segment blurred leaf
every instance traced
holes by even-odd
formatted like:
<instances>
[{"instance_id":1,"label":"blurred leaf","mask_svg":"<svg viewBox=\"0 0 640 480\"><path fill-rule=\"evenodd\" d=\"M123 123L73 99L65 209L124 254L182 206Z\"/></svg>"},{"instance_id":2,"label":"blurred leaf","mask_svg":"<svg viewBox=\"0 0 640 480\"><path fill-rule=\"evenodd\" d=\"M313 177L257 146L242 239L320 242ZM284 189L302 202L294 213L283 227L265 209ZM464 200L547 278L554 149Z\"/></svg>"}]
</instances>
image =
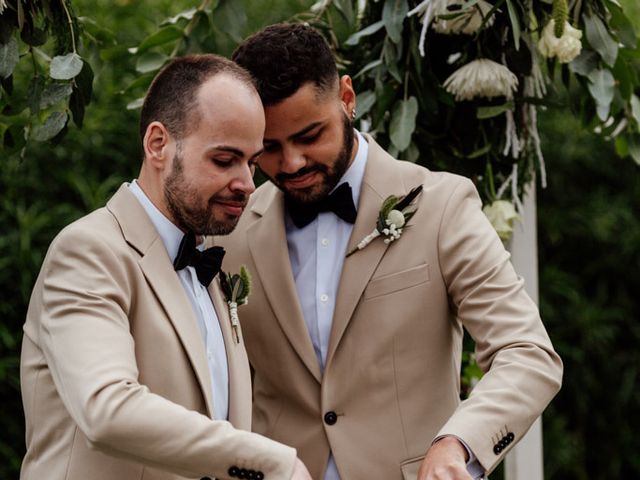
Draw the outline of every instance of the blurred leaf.
<instances>
[{"instance_id":1,"label":"blurred leaf","mask_svg":"<svg viewBox=\"0 0 640 480\"><path fill-rule=\"evenodd\" d=\"M40 111L41 107L41 99L42 93L44 89L45 79L40 75L35 75L31 80L27 91L27 95L29 102L29 107L32 114L35 114Z\"/></svg>"},{"instance_id":2,"label":"blurred leaf","mask_svg":"<svg viewBox=\"0 0 640 480\"><path fill-rule=\"evenodd\" d=\"M46 30L38 28L30 22L25 25L25 26L20 33L20 37L27 45L34 46L40 46L44 44L47 40L47 34Z\"/></svg>"},{"instance_id":3,"label":"blurred leaf","mask_svg":"<svg viewBox=\"0 0 640 480\"><path fill-rule=\"evenodd\" d=\"M617 83L620 94L625 101L629 100L634 90L634 81L629 64L625 61L623 57L619 56L612 71Z\"/></svg>"},{"instance_id":4,"label":"blurred leaf","mask_svg":"<svg viewBox=\"0 0 640 480\"><path fill-rule=\"evenodd\" d=\"M60 112L56 111L56 112L51 113L43 123L34 127L31 133L31 139L38 141L46 141L51 139L57 135L65 126L68 119L68 116L66 112Z\"/></svg>"},{"instance_id":5,"label":"blurred leaf","mask_svg":"<svg viewBox=\"0 0 640 480\"><path fill-rule=\"evenodd\" d=\"M634 133L627 136L627 140L629 155L631 156L638 166L640 166L640 134Z\"/></svg>"},{"instance_id":6,"label":"blurred leaf","mask_svg":"<svg viewBox=\"0 0 640 480\"><path fill-rule=\"evenodd\" d=\"M353 2L350 0L333 0L333 4L342 15L348 24L352 27L355 23L355 13L353 7Z\"/></svg>"},{"instance_id":7,"label":"blurred leaf","mask_svg":"<svg viewBox=\"0 0 640 480\"><path fill-rule=\"evenodd\" d=\"M136 70L141 73L148 73L153 72L160 69L168 59L168 56L162 53L156 52L146 52L138 57L136 64Z\"/></svg>"},{"instance_id":8,"label":"blurred leaf","mask_svg":"<svg viewBox=\"0 0 640 480\"><path fill-rule=\"evenodd\" d=\"M381 65L382 65L383 61L379 59L368 64L355 74L353 78L357 78L363 75L367 72Z\"/></svg>"},{"instance_id":9,"label":"blurred leaf","mask_svg":"<svg viewBox=\"0 0 640 480\"><path fill-rule=\"evenodd\" d=\"M589 75L589 81L588 88L591 95L596 102L598 116L602 122L606 121L609 115L611 103L614 97L615 89L615 79L609 70L603 69L599 70L596 70Z\"/></svg>"},{"instance_id":10,"label":"blurred leaf","mask_svg":"<svg viewBox=\"0 0 640 480\"><path fill-rule=\"evenodd\" d=\"M5 78L9 77L13 72L19 60L19 54L17 40L12 36L6 44L0 45L0 77Z\"/></svg>"},{"instance_id":11,"label":"blurred leaf","mask_svg":"<svg viewBox=\"0 0 640 480\"><path fill-rule=\"evenodd\" d=\"M391 116L390 127L390 139L398 151L404 151L409 146L412 135L415 129L415 122L418 109L418 103L416 98L412 96L405 100L398 102Z\"/></svg>"},{"instance_id":12,"label":"blurred leaf","mask_svg":"<svg viewBox=\"0 0 640 480\"><path fill-rule=\"evenodd\" d=\"M611 14L610 26L617 35L621 43L626 47L632 49L636 49L638 40L633 25L620 6L610 1L608 10Z\"/></svg>"},{"instance_id":13,"label":"blurred leaf","mask_svg":"<svg viewBox=\"0 0 640 480\"><path fill-rule=\"evenodd\" d=\"M83 68L83 59L76 53L73 52L62 56L56 56L51 60L50 69L50 77L57 80L68 80L77 76Z\"/></svg>"},{"instance_id":14,"label":"blurred leaf","mask_svg":"<svg viewBox=\"0 0 640 480\"><path fill-rule=\"evenodd\" d=\"M161 29L148 36L142 41L138 47L130 48L129 51L131 54L142 53L154 47L167 44L168 43L173 42L183 36L183 31L175 26L170 26Z\"/></svg>"},{"instance_id":15,"label":"blurred leaf","mask_svg":"<svg viewBox=\"0 0 640 480\"><path fill-rule=\"evenodd\" d=\"M631 96L631 100L630 100L632 115L636 123L636 128L640 134L640 97L639 99L635 94Z\"/></svg>"},{"instance_id":16,"label":"blurred leaf","mask_svg":"<svg viewBox=\"0 0 640 480\"><path fill-rule=\"evenodd\" d=\"M370 90L366 90L358 94L356 98L356 120L360 118L365 114L369 112L371 108L376 102L376 96L374 92Z\"/></svg>"},{"instance_id":17,"label":"blurred leaf","mask_svg":"<svg viewBox=\"0 0 640 480\"><path fill-rule=\"evenodd\" d=\"M408 5L406 0L385 0L382 14L382 18L388 34L392 41L396 43L400 42L402 38L403 24L408 12Z\"/></svg>"},{"instance_id":18,"label":"blurred leaf","mask_svg":"<svg viewBox=\"0 0 640 480\"><path fill-rule=\"evenodd\" d=\"M598 54L592 50L584 48L581 52L579 56L569 63L569 69L575 73L583 76L588 77L591 72L597 68L599 59Z\"/></svg>"},{"instance_id":19,"label":"blurred leaf","mask_svg":"<svg viewBox=\"0 0 640 480\"><path fill-rule=\"evenodd\" d=\"M495 117L509 110L514 110L514 102L507 102L501 105L482 107L478 107L476 114L477 119L487 119Z\"/></svg>"},{"instance_id":20,"label":"blurred leaf","mask_svg":"<svg viewBox=\"0 0 640 480\"><path fill-rule=\"evenodd\" d=\"M179 13L176 15L167 19L160 24L160 26L172 25L177 23L181 19L191 20L195 14L198 10L194 7Z\"/></svg>"},{"instance_id":21,"label":"blurred leaf","mask_svg":"<svg viewBox=\"0 0 640 480\"><path fill-rule=\"evenodd\" d=\"M599 54L606 64L612 67L615 63L618 53L618 45L611 36L600 18L595 15L588 15L584 14L583 19L585 24L586 36L589 43Z\"/></svg>"},{"instance_id":22,"label":"blurred leaf","mask_svg":"<svg viewBox=\"0 0 640 480\"><path fill-rule=\"evenodd\" d=\"M39 106L41 110L45 109L50 106L55 104L70 96L72 92L72 85L69 83L59 83L49 83L44 89L41 96Z\"/></svg>"},{"instance_id":23,"label":"blurred leaf","mask_svg":"<svg viewBox=\"0 0 640 480\"><path fill-rule=\"evenodd\" d=\"M140 97L128 103L126 107L129 110L135 110L141 108L144 102L144 97Z\"/></svg>"},{"instance_id":24,"label":"blurred leaf","mask_svg":"<svg viewBox=\"0 0 640 480\"><path fill-rule=\"evenodd\" d=\"M520 46L520 42L521 30L519 18L514 6L512 0L506 0L507 7L512 28L512 33L516 50L519 50Z\"/></svg>"},{"instance_id":25,"label":"blurred leaf","mask_svg":"<svg viewBox=\"0 0 640 480\"><path fill-rule=\"evenodd\" d=\"M369 25L365 28L353 34L345 41L345 45L354 46L358 44L360 40L365 37L373 34L380 30L384 25L384 20L380 20L376 22Z\"/></svg>"},{"instance_id":26,"label":"blurred leaf","mask_svg":"<svg viewBox=\"0 0 640 480\"><path fill-rule=\"evenodd\" d=\"M386 37L384 42L383 51L383 56L385 65L387 69L394 79L399 83L403 83L403 81L398 65L400 59L399 56L402 53L399 51L402 47L401 43L395 44L391 41L390 37Z\"/></svg>"}]
</instances>

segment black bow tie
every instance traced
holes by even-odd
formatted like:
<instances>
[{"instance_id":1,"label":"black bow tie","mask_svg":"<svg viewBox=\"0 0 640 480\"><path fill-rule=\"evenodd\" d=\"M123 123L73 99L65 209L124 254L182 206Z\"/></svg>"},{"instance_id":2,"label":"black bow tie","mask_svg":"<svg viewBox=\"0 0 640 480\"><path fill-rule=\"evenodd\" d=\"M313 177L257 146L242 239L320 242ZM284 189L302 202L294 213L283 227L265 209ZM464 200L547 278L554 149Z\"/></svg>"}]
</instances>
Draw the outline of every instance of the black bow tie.
<instances>
[{"instance_id":1,"label":"black bow tie","mask_svg":"<svg viewBox=\"0 0 640 480\"><path fill-rule=\"evenodd\" d=\"M341 219L352 224L356 221L357 211L353 201L352 190L348 183L344 183L339 186L329 195L318 202L311 204L304 204L295 201L290 197L285 197L285 202L287 210L295 226L299 228L303 228L314 220L320 212L332 211Z\"/></svg>"},{"instance_id":2,"label":"black bow tie","mask_svg":"<svg viewBox=\"0 0 640 480\"><path fill-rule=\"evenodd\" d=\"M183 238L180 244L178 252L173 264L175 270L177 271L189 266L194 266L198 279L203 286L207 287L220 270L222 262L225 252L224 248L217 246L206 249L203 252L197 249L195 243L195 234L189 231Z\"/></svg>"}]
</instances>

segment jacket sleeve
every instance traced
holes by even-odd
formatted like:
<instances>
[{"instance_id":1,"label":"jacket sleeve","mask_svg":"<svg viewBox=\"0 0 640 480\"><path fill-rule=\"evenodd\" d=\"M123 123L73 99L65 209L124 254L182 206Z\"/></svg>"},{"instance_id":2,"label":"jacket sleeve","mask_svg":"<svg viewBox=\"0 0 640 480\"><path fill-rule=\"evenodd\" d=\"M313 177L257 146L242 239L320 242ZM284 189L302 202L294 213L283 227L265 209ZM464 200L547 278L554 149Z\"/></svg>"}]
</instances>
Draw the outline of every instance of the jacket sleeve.
<instances>
[{"instance_id":1,"label":"jacket sleeve","mask_svg":"<svg viewBox=\"0 0 640 480\"><path fill-rule=\"evenodd\" d=\"M439 257L444 278L454 313L476 342L476 358L485 375L473 389L469 399L464 400L437 435L455 435L464 439L488 473L502 460L506 452L523 436L560 388L562 375L562 362L552 346L535 304L525 291L523 279L515 273L508 253L491 225L481 210L481 202L472 182L462 178L453 191L443 212L438 239Z\"/></svg>"},{"instance_id":2,"label":"jacket sleeve","mask_svg":"<svg viewBox=\"0 0 640 480\"><path fill-rule=\"evenodd\" d=\"M139 383L134 340L131 334L128 316L133 296L131 281L125 264L109 244L94 233L72 228L64 231L53 244L43 267L42 315L40 320L39 341L59 394L68 412L93 447L111 455L125 458L189 477L230 478L229 469L233 467L263 472L264 478L288 479L292 475L296 453L294 449L253 433L237 430L227 421L215 420L170 401L154 393Z\"/></svg>"}]
</instances>

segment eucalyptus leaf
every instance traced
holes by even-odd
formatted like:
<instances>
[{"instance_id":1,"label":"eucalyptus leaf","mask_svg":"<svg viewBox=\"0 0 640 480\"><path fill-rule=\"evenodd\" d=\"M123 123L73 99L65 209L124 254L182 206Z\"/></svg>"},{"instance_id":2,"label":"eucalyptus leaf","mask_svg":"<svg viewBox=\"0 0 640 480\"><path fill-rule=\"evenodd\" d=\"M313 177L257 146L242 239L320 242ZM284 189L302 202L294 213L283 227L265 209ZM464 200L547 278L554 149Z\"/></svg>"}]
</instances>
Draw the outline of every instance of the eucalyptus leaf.
<instances>
[{"instance_id":1,"label":"eucalyptus leaf","mask_svg":"<svg viewBox=\"0 0 640 480\"><path fill-rule=\"evenodd\" d=\"M342 15L346 21L349 25L353 25L355 22L355 15L353 7L353 2L350 0L333 0L333 4Z\"/></svg>"},{"instance_id":2,"label":"eucalyptus leaf","mask_svg":"<svg viewBox=\"0 0 640 480\"><path fill-rule=\"evenodd\" d=\"M372 62L371 62L364 67L358 72L354 75L354 79L359 77L363 75L370 70L371 70L381 65L382 65L383 61L379 59Z\"/></svg>"},{"instance_id":3,"label":"eucalyptus leaf","mask_svg":"<svg viewBox=\"0 0 640 480\"><path fill-rule=\"evenodd\" d=\"M587 40L593 49L597 51L605 63L612 67L616 60L618 53L618 44L610 35L606 27L600 18L594 15L588 15L584 14L583 18L585 25L585 31Z\"/></svg>"},{"instance_id":4,"label":"eucalyptus leaf","mask_svg":"<svg viewBox=\"0 0 640 480\"><path fill-rule=\"evenodd\" d=\"M390 139L399 152L404 151L410 144L412 135L415 129L415 122L418 110L418 103L416 98L412 96L405 100L398 102L392 113L390 124Z\"/></svg>"},{"instance_id":5,"label":"eucalyptus leaf","mask_svg":"<svg viewBox=\"0 0 640 480\"><path fill-rule=\"evenodd\" d=\"M168 58L168 56L164 54L157 52L144 52L138 59L136 63L136 70L140 73L148 73L153 72L161 68L164 64Z\"/></svg>"},{"instance_id":6,"label":"eucalyptus leaf","mask_svg":"<svg viewBox=\"0 0 640 480\"><path fill-rule=\"evenodd\" d=\"M589 81L588 88L591 95L596 102L598 118L602 121L606 121L609 115L611 103L613 99L615 91L615 79L610 71L606 69L601 69L593 71L589 76Z\"/></svg>"},{"instance_id":7,"label":"eucalyptus leaf","mask_svg":"<svg viewBox=\"0 0 640 480\"><path fill-rule=\"evenodd\" d=\"M63 100L70 96L73 88L70 83L56 83L58 82L46 85L41 95L39 105L41 110L42 110Z\"/></svg>"},{"instance_id":8,"label":"eucalyptus leaf","mask_svg":"<svg viewBox=\"0 0 640 480\"><path fill-rule=\"evenodd\" d=\"M400 42L402 38L403 23L408 13L408 5L406 0L385 0L382 14L382 18L388 34L392 41L396 43Z\"/></svg>"},{"instance_id":9,"label":"eucalyptus leaf","mask_svg":"<svg viewBox=\"0 0 640 480\"><path fill-rule=\"evenodd\" d=\"M27 92L28 101L31 114L37 114L40 110L40 105L42 93L44 89L45 80L42 75L37 75L31 78Z\"/></svg>"},{"instance_id":10,"label":"eucalyptus leaf","mask_svg":"<svg viewBox=\"0 0 640 480\"><path fill-rule=\"evenodd\" d=\"M358 94L356 98L356 119L360 118L365 114L369 112L371 108L376 102L376 96L374 92L370 90L366 90Z\"/></svg>"},{"instance_id":11,"label":"eucalyptus leaf","mask_svg":"<svg viewBox=\"0 0 640 480\"><path fill-rule=\"evenodd\" d=\"M81 57L76 53L72 52L62 56L56 56L51 60L50 69L50 77L56 80L69 80L77 76L83 68L83 62Z\"/></svg>"},{"instance_id":12,"label":"eucalyptus leaf","mask_svg":"<svg viewBox=\"0 0 640 480\"><path fill-rule=\"evenodd\" d=\"M617 37L624 46L630 49L635 49L637 46L638 39L631 21L625 14L619 4L615 4L611 3L609 10L611 14L610 26L613 31L617 33Z\"/></svg>"},{"instance_id":13,"label":"eucalyptus leaf","mask_svg":"<svg viewBox=\"0 0 640 480\"><path fill-rule=\"evenodd\" d=\"M345 45L354 46L358 44L361 38L371 35L375 33L380 30L384 25L384 20L380 20L353 34L345 41Z\"/></svg>"},{"instance_id":14,"label":"eucalyptus leaf","mask_svg":"<svg viewBox=\"0 0 640 480\"><path fill-rule=\"evenodd\" d=\"M8 42L0 46L0 77L5 78L11 76L19 60L19 55L18 44L15 37L11 36Z\"/></svg>"},{"instance_id":15,"label":"eucalyptus leaf","mask_svg":"<svg viewBox=\"0 0 640 480\"><path fill-rule=\"evenodd\" d=\"M34 127L31 133L31 138L36 141L46 141L51 139L57 135L66 125L68 118L68 113L56 111L51 113L43 123Z\"/></svg>"}]
</instances>

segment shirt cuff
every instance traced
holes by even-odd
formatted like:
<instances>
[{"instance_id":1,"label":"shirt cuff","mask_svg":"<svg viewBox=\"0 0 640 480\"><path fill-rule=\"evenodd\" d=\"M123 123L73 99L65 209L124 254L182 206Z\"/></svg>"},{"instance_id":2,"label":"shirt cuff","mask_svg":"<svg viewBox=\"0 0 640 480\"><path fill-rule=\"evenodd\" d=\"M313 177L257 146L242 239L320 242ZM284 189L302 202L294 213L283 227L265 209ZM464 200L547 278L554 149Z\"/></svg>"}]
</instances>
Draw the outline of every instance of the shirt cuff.
<instances>
[{"instance_id":1,"label":"shirt cuff","mask_svg":"<svg viewBox=\"0 0 640 480\"><path fill-rule=\"evenodd\" d=\"M473 452L463 439L454 435L443 435L434 439L432 445L443 438L448 437L453 437L457 439L463 446L466 450L468 454L468 459L466 465L467 470L474 480L481 480L485 478L485 473L484 469Z\"/></svg>"}]
</instances>

